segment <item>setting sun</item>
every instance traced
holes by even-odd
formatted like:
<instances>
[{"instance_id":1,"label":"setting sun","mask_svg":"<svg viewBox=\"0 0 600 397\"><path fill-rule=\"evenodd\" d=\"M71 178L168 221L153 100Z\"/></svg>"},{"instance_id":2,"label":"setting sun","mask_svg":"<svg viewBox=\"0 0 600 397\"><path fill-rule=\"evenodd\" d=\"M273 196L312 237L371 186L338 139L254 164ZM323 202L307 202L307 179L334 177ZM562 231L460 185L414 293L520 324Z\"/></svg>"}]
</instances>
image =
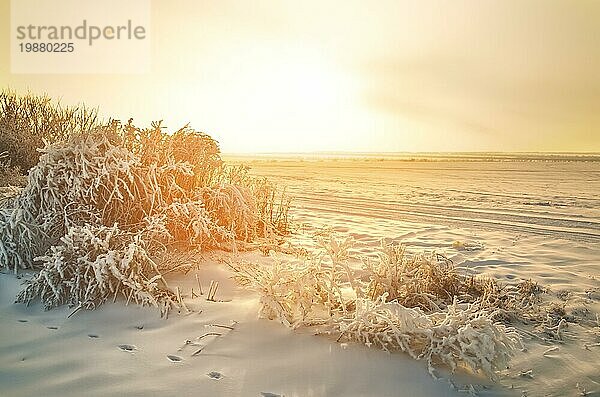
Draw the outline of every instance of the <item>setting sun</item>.
<instances>
[{"instance_id":1,"label":"setting sun","mask_svg":"<svg viewBox=\"0 0 600 397\"><path fill-rule=\"evenodd\" d=\"M233 62L216 65L219 74L228 77L214 84L216 96L210 100L219 103L223 110L209 117L221 116L219 123L229 129L241 132L228 148L235 152L249 152L256 151L256 141L267 142L262 151L292 151L288 143L293 142L296 152L319 150L321 145L330 139L328 135L322 134L324 130L334 131L338 129L344 110L348 110L351 103L355 102L357 93L352 81L344 78L344 74L333 65L314 55L281 51L272 52L261 49L251 51L239 49ZM185 99L187 103L202 103L202 95L197 92L190 92Z\"/></svg>"}]
</instances>

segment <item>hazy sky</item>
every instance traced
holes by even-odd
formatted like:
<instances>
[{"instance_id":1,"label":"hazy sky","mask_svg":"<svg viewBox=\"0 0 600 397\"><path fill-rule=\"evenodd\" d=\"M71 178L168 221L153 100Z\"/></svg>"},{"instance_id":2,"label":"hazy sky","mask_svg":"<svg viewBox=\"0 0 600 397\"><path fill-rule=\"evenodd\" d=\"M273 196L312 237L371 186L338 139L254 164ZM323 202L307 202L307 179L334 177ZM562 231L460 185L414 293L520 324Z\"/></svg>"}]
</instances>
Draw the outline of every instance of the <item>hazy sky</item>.
<instances>
[{"instance_id":1,"label":"hazy sky","mask_svg":"<svg viewBox=\"0 0 600 397\"><path fill-rule=\"evenodd\" d=\"M126 120L132 116L138 125L162 118L173 129L187 122L217 138L226 152L374 151L600 151L600 0L410 1L294 1L152 0L152 72L139 75L11 75L9 68L9 0L1 0L0 86L59 97L65 105L80 102L99 107L102 114Z\"/></svg>"}]
</instances>

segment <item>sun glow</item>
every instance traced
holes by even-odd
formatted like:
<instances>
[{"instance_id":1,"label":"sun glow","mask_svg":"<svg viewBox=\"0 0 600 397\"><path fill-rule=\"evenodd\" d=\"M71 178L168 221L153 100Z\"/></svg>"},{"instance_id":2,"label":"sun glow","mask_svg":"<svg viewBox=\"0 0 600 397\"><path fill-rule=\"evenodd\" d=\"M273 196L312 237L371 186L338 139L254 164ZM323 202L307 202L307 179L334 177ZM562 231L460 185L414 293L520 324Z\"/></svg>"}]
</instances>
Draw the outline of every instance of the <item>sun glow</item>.
<instances>
[{"instance_id":1,"label":"sun glow","mask_svg":"<svg viewBox=\"0 0 600 397\"><path fill-rule=\"evenodd\" d=\"M305 54L267 54L260 56L254 54L244 54L236 59L240 63L219 66L219 72L212 75L228 76L213 83L219 87L214 91L220 94L207 106L215 108L216 113L206 116L214 120L216 135L237 132L235 142L230 141L225 150L233 152L257 151L257 142L262 142L263 151L302 151L319 150L322 143L333 137L322 136L325 129L332 131L339 129L341 116L356 96L354 85L342 72L318 57ZM197 92L190 92L189 102L197 103L199 99Z\"/></svg>"}]
</instances>

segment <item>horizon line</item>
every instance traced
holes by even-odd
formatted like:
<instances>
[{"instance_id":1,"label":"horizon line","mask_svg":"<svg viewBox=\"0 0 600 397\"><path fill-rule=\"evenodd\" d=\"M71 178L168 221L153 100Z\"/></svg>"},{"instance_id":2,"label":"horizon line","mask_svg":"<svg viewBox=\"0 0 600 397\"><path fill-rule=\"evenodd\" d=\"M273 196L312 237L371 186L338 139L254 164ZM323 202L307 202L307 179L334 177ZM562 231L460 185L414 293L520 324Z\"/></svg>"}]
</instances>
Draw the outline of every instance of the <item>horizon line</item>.
<instances>
[{"instance_id":1,"label":"horizon line","mask_svg":"<svg viewBox=\"0 0 600 397\"><path fill-rule=\"evenodd\" d=\"M600 156L600 151L275 151L253 152L244 152L222 151L221 154L228 155L238 155L242 156L247 155L542 155L551 156L556 155L579 156Z\"/></svg>"}]
</instances>

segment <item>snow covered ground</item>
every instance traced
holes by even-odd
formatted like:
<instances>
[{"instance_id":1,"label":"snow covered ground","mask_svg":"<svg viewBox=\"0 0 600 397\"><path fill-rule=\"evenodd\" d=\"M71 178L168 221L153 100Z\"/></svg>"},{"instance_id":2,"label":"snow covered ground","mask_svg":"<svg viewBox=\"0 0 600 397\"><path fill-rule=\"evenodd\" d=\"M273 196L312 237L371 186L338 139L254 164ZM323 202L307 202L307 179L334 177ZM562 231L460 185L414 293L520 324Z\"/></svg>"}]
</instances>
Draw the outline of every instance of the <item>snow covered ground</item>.
<instances>
[{"instance_id":1,"label":"snow covered ground","mask_svg":"<svg viewBox=\"0 0 600 397\"><path fill-rule=\"evenodd\" d=\"M484 379L460 373L450 378L457 384L471 383L488 386L477 388L479 395L578 396L585 392L600 393L600 328L593 315L600 312L600 161L525 161L521 158L498 161L465 161L459 158L432 161L366 158L237 158L231 160L248 162L256 175L263 175L286 187L295 200L291 211L299 231L291 238L298 244L311 245L310 236L328 227L338 233L352 235L357 242L355 255L370 255L383 238L403 242L412 251L435 250L446 255L467 273L491 275L506 283L532 279L550 288L550 296L570 310L589 311L589 323L569 325L563 343L551 344L532 338L524 339L526 350L517 354L510 369L502 374L501 384L490 386ZM341 346L332 339L301 330L292 331L273 321L257 320L258 296L235 285L224 262L230 255L216 253L208 255L204 264L191 274L171 276L169 285L181 287L192 313L172 314L168 320L160 319L156 309L109 303L93 312L79 312L67 319L71 310L65 307L45 312L37 304L28 308L11 303L22 282L10 274L0 274L0 394L8 396L104 396L108 395L161 396L339 396L458 396L466 393L451 389L447 381L431 379L424 364L401 354L391 354L357 345ZM198 274L206 293L211 279L220 281L216 302L206 301L205 295L191 299L189 292L197 285L194 274ZM270 261L259 253L245 253L245 260Z\"/></svg>"}]
</instances>

